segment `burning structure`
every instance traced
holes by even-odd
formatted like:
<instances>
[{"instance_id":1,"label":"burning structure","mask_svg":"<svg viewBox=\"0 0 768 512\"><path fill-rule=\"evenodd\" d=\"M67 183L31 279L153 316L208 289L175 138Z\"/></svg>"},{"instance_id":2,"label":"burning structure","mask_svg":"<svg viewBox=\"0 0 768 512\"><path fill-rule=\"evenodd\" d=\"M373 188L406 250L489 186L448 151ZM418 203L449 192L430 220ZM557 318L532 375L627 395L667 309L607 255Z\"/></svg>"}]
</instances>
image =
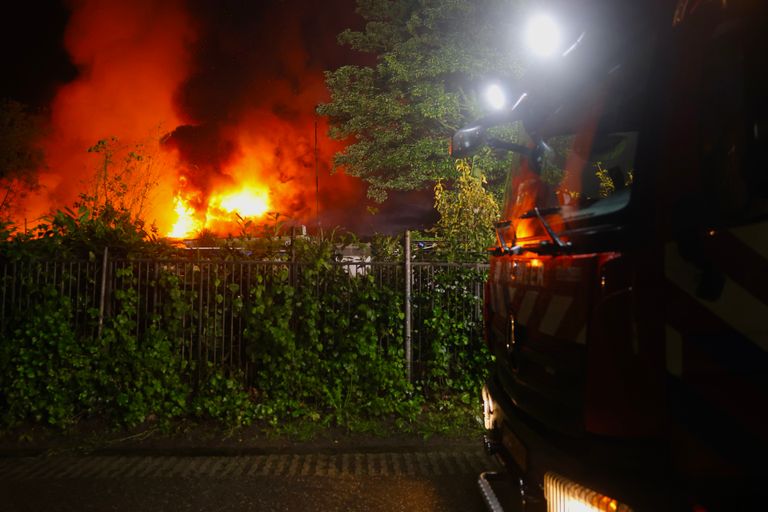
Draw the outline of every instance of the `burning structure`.
<instances>
[{"instance_id":1,"label":"burning structure","mask_svg":"<svg viewBox=\"0 0 768 512\"><path fill-rule=\"evenodd\" d=\"M62 42L78 76L58 87L49 107L49 127L42 142L47 164L38 171L39 191L30 194L15 213L16 221L37 219L51 210L73 204L82 195L118 182L124 194L147 193L141 200L141 216L166 236L189 237L204 229L223 235L235 231L237 218L263 219L271 212L299 223L313 224L320 210L325 225L340 224L343 208L364 210L362 183L341 173L332 174L329 161L340 146L324 137L328 126L314 115L315 106L326 99L322 70L337 66L343 50L336 46L335 36L343 27L354 24L352 0L333 0L321 10L304 0L258 3L141 0L126 2L103 0L68 0L69 15ZM88 153L95 143L115 136L108 147Z\"/></svg>"}]
</instances>

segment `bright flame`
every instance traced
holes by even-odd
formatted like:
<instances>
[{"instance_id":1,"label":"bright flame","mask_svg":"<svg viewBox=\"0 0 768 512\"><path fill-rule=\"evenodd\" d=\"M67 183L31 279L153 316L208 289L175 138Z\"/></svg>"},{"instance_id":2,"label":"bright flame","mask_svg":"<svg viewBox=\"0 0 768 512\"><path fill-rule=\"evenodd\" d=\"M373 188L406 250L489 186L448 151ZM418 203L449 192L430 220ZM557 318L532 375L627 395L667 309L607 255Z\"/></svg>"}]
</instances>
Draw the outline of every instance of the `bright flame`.
<instances>
[{"instance_id":1,"label":"bright flame","mask_svg":"<svg viewBox=\"0 0 768 512\"><path fill-rule=\"evenodd\" d=\"M173 238L187 238L192 236L201 230L202 224L200 220L196 219L194 209L188 205L184 199L178 194L174 200L175 204L174 210L178 217L176 222L168 235Z\"/></svg>"},{"instance_id":2,"label":"bright flame","mask_svg":"<svg viewBox=\"0 0 768 512\"><path fill-rule=\"evenodd\" d=\"M191 238L195 236L203 229L216 229L235 221L234 213L244 218L261 217L270 210L269 194L266 190L253 186L246 186L233 192L214 193L210 196L204 216L195 212L194 208L183 198L181 193L177 194L174 200L174 210L178 218L167 236L174 238Z\"/></svg>"},{"instance_id":3,"label":"bright flame","mask_svg":"<svg viewBox=\"0 0 768 512\"><path fill-rule=\"evenodd\" d=\"M253 187L245 187L239 191L233 193L218 195L211 198L210 207L221 209L229 213L236 213L243 217L257 217L261 216L269 210L269 202L268 195L264 190L259 190Z\"/></svg>"}]
</instances>

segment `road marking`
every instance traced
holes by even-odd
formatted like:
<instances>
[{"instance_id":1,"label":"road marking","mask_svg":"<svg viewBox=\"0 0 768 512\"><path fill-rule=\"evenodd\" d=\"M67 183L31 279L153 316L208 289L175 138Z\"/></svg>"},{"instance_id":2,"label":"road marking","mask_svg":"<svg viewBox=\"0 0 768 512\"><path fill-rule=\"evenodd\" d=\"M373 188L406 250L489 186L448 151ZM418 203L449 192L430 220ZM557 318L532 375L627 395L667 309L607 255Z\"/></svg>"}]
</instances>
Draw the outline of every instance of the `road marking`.
<instances>
[{"instance_id":1,"label":"road marking","mask_svg":"<svg viewBox=\"0 0 768 512\"><path fill-rule=\"evenodd\" d=\"M346 476L350 475L349 474L349 463L350 455L346 453L342 455L342 462L341 475Z\"/></svg>"},{"instance_id":2,"label":"road marking","mask_svg":"<svg viewBox=\"0 0 768 512\"><path fill-rule=\"evenodd\" d=\"M432 474L437 475L442 475L443 473L437 453L429 452L427 455L429 461L432 469Z\"/></svg>"},{"instance_id":3,"label":"road marking","mask_svg":"<svg viewBox=\"0 0 768 512\"><path fill-rule=\"evenodd\" d=\"M292 476L334 478L381 476L433 476L471 474L484 470L498 469L498 464L479 450L472 451L465 450L456 452L436 451L401 453L397 452L325 454L279 454L225 457L131 456L81 456L21 457L0 460L0 481L91 479L151 478L156 479L189 478L193 479L204 478L219 479L242 478L257 478L261 476Z\"/></svg>"},{"instance_id":4,"label":"road marking","mask_svg":"<svg viewBox=\"0 0 768 512\"><path fill-rule=\"evenodd\" d=\"M257 473L257 472L264 463L267 457L263 456L255 456L253 458L254 462L250 469L247 473L247 476L251 476Z\"/></svg>"},{"instance_id":5,"label":"road marking","mask_svg":"<svg viewBox=\"0 0 768 512\"><path fill-rule=\"evenodd\" d=\"M416 459L420 475L421 474L429 474L431 473L428 467L427 456L423 453L416 453Z\"/></svg>"},{"instance_id":6,"label":"road marking","mask_svg":"<svg viewBox=\"0 0 768 512\"><path fill-rule=\"evenodd\" d=\"M409 453L404 455L405 461L406 471L406 475L411 476L415 475L416 471L414 465L414 455Z\"/></svg>"},{"instance_id":7,"label":"road marking","mask_svg":"<svg viewBox=\"0 0 768 512\"><path fill-rule=\"evenodd\" d=\"M202 464L206 462L205 460L198 457L195 457L185 466L181 472L181 476L185 478L191 477L195 473L199 470L199 468Z\"/></svg>"},{"instance_id":8,"label":"road marking","mask_svg":"<svg viewBox=\"0 0 768 512\"><path fill-rule=\"evenodd\" d=\"M306 476L310 475L311 469L313 464L314 454L309 454L304 457L304 461L301 469L300 476Z\"/></svg>"},{"instance_id":9,"label":"road marking","mask_svg":"<svg viewBox=\"0 0 768 512\"><path fill-rule=\"evenodd\" d=\"M288 468L288 476L295 476L297 473L301 465L301 457L298 455L294 455L291 457L291 461Z\"/></svg>"}]
</instances>

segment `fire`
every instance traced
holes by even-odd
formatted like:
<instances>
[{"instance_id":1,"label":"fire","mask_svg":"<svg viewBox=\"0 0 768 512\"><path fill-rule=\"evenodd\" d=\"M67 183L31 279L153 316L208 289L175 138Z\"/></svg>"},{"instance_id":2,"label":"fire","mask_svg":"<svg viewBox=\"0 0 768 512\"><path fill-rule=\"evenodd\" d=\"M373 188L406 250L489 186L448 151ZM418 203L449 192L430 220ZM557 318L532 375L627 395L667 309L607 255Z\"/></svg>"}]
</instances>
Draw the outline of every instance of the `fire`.
<instances>
[{"instance_id":1,"label":"fire","mask_svg":"<svg viewBox=\"0 0 768 512\"><path fill-rule=\"evenodd\" d=\"M168 235L173 238L183 238L190 237L201 230L202 226L202 222L195 217L194 209L178 194L175 199L175 205L174 210L177 215L177 220Z\"/></svg>"},{"instance_id":2,"label":"fire","mask_svg":"<svg viewBox=\"0 0 768 512\"><path fill-rule=\"evenodd\" d=\"M351 24L356 17L340 18L337 11L327 9L295 17L289 2L282 7L264 8L245 1L241 16L218 16L223 12L215 2L199 10L183 0L115 2L110 0L72 0L65 2L71 11L63 43L78 76L58 87L50 106L50 128L41 144L47 161L38 171L39 190L28 190L13 219L19 226L25 218L36 219L77 200L85 184L107 174L100 156L86 151L98 141L115 135L120 141L110 167L109 177L128 171L157 186L157 191L136 187L130 189L141 197L139 215L169 237L194 238L204 229L220 237L244 233L246 226L236 216L245 217L253 224L277 222L277 218L306 223L311 219L330 225L368 225L363 212L364 188L358 179L341 173L331 174L331 160L344 143L327 139L327 120L314 116L316 104L329 99L322 72L338 60L333 49L335 34ZM318 32L328 33L323 42L302 37L309 26ZM260 45L269 44L274 52L249 52L255 36ZM239 23L239 17L261 11L256 25ZM140 147L141 165L122 158ZM210 41L227 42L215 45L216 51L208 51Z\"/></svg>"},{"instance_id":3,"label":"fire","mask_svg":"<svg viewBox=\"0 0 768 512\"><path fill-rule=\"evenodd\" d=\"M240 190L229 194L215 195L210 199L208 211L210 216L216 216L216 210L222 210L229 214L237 213L242 217L259 217L266 213L269 209L269 201L268 194L264 191L252 186L245 186Z\"/></svg>"},{"instance_id":4,"label":"fire","mask_svg":"<svg viewBox=\"0 0 768 512\"><path fill-rule=\"evenodd\" d=\"M266 190L252 185L246 185L238 190L213 194L209 197L205 213L200 215L180 193L176 195L174 209L177 219L167 236L174 238L190 238L195 236L203 229L214 229L217 233L221 232L222 225L235 223L235 215L245 218L256 218L261 217L270 210L269 194Z\"/></svg>"}]
</instances>

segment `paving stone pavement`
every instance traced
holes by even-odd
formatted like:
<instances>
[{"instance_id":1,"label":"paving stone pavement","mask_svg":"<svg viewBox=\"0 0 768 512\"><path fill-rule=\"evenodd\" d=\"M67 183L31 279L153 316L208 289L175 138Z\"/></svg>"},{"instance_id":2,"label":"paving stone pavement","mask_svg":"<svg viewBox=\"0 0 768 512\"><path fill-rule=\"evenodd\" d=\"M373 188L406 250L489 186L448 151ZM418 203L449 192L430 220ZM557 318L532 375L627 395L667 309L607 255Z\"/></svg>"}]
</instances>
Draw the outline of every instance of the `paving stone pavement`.
<instances>
[{"instance_id":1,"label":"paving stone pavement","mask_svg":"<svg viewBox=\"0 0 768 512\"><path fill-rule=\"evenodd\" d=\"M5 482L39 480L147 478L199 478L222 479L255 476L320 476L340 479L373 476L402 476L425 477L473 474L496 468L496 463L479 450L464 451L436 451L401 453L274 454L238 456L119 456L109 455L0 458L0 480Z\"/></svg>"}]
</instances>

